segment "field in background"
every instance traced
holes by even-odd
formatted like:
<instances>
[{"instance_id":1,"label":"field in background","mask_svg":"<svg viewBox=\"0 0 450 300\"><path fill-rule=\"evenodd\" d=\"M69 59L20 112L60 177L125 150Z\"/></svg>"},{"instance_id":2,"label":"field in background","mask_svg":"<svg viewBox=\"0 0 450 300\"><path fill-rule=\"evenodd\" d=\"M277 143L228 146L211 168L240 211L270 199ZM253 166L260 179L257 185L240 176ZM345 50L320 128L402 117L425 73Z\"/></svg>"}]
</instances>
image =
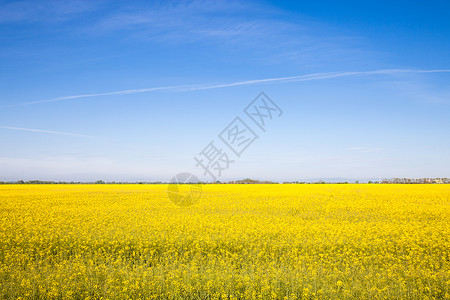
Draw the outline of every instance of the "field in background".
<instances>
[{"instance_id":1,"label":"field in background","mask_svg":"<svg viewBox=\"0 0 450 300\"><path fill-rule=\"evenodd\" d=\"M195 206L177 207L167 197L165 185L0 185L0 298L28 298L93 299L97 298L218 299L254 298L273 299L341 299L372 298L435 299L450 298L450 185L353 185L203 185L203 196Z\"/></svg>"}]
</instances>

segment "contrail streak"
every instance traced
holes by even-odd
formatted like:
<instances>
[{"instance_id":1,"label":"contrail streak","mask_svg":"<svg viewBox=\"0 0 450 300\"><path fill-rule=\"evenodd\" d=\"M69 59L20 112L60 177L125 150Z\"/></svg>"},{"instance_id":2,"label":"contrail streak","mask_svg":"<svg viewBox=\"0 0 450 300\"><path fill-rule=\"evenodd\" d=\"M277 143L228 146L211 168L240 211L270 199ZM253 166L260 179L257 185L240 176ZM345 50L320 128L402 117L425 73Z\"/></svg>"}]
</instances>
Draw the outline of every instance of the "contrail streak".
<instances>
[{"instance_id":1,"label":"contrail streak","mask_svg":"<svg viewBox=\"0 0 450 300\"><path fill-rule=\"evenodd\" d=\"M135 94L166 90L167 91L184 92L193 91L214 89L267 83L273 83L294 82L329 79L334 78L355 76L372 75L382 75L406 73L450 73L450 69L430 70L398 69L380 69L382 70L366 71L340 72L315 73L296 76L269 78L228 83L193 85L182 85L158 87L139 89L133 89L109 92L88 94L83 94L59 97L50 99L24 103L10 106L24 106L44 103L64 101L69 100L86 98L103 96L120 95Z\"/></svg>"},{"instance_id":2,"label":"contrail streak","mask_svg":"<svg viewBox=\"0 0 450 300\"><path fill-rule=\"evenodd\" d=\"M95 138L92 136L74 133L65 132L55 131L46 130L34 129L26 128L14 127L4 126L0 126L0 129L16 130L21 131L36 132L50 134L62 135L73 136L84 137Z\"/></svg>"}]
</instances>

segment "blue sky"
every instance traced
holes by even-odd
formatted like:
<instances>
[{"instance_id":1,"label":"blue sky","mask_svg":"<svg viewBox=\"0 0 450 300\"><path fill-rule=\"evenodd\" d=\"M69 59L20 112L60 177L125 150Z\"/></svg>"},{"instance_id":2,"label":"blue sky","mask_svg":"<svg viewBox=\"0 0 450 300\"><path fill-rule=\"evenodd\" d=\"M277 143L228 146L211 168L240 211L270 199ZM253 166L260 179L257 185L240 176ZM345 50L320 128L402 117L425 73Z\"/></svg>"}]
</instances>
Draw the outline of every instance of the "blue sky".
<instances>
[{"instance_id":1,"label":"blue sky","mask_svg":"<svg viewBox=\"0 0 450 300\"><path fill-rule=\"evenodd\" d=\"M0 1L0 181L25 179L90 181L95 180L169 180L179 172L191 172L202 180L211 180L194 161L211 141L234 161L217 179L222 180L249 178L283 181L315 178L450 177L449 133L450 123L450 3L446 1L192 1ZM239 158L217 137L237 115L253 130L258 137ZM269 122L264 133L242 110L263 90L284 113Z\"/></svg>"}]
</instances>

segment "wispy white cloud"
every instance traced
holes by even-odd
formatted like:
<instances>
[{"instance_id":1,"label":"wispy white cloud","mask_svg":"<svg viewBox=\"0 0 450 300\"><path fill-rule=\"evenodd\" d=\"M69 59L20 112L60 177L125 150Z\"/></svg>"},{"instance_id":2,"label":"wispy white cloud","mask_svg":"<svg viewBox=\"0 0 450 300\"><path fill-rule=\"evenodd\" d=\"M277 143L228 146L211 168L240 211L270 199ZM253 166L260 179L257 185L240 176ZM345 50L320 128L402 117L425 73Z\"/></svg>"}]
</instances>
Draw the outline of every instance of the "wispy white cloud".
<instances>
[{"instance_id":1,"label":"wispy white cloud","mask_svg":"<svg viewBox=\"0 0 450 300\"><path fill-rule=\"evenodd\" d=\"M91 1L76 0L60 1L56 0L36 1L25 0L21 1L17 1L7 2L3 4L0 4L0 23L5 23L24 22L28 23L39 22L56 22L68 20L79 14L94 10L99 7L99 1L95 0Z\"/></svg>"},{"instance_id":2,"label":"wispy white cloud","mask_svg":"<svg viewBox=\"0 0 450 300\"><path fill-rule=\"evenodd\" d=\"M228 83L189 85L183 85L156 87L139 89L133 89L109 92L82 94L66 96L43 100L28 102L11 106L24 106L44 103L65 101L70 100L106 96L118 95L135 94L166 90L166 91L181 92L216 89L229 87L261 84L270 83L283 83L307 81L318 80L356 76L379 75L389 75L407 73L413 73L417 74L424 73L450 73L450 69L430 70L398 69L380 69L382 70L364 71L338 72L316 73L300 75L296 76L280 77L261 79L242 81Z\"/></svg>"},{"instance_id":3,"label":"wispy white cloud","mask_svg":"<svg viewBox=\"0 0 450 300\"><path fill-rule=\"evenodd\" d=\"M346 148L346 150L360 152L368 153L369 152L377 152L385 150L384 148L380 147L361 147L357 146L359 147L352 147Z\"/></svg>"},{"instance_id":4,"label":"wispy white cloud","mask_svg":"<svg viewBox=\"0 0 450 300\"><path fill-rule=\"evenodd\" d=\"M95 37L113 35L128 42L149 42L164 46L185 45L200 45L202 49L213 49L229 55L217 56L220 60L234 59L238 57L264 64L277 64L288 61L297 63L301 67L312 65L327 65L333 60L341 62L358 61L368 62L367 56L360 52L362 38L351 32L342 30L309 17L284 10L276 6L252 1L221 1L193 0L185 1L143 2L138 5L126 2L122 3L120 9L107 12L96 18L96 23L89 23L82 26L83 34Z\"/></svg>"},{"instance_id":5,"label":"wispy white cloud","mask_svg":"<svg viewBox=\"0 0 450 300\"><path fill-rule=\"evenodd\" d=\"M450 89L449 85L443 85L438 82L435 82L431 80L414 79L407 81L394 81L388 85L400 93L399 95L409 100L414 100L420 103L443 104L450 104Z\"/></svg>"},{"instance_id":6,"label":"wispy white cloud","mask_svg":"<svg viewBox=\"0 0 450 300\"><path fill-rule=\"evenodd\" d=\"M121 40L127 43L151 43L165 46L194 45L199 48L228 54L216 56L221 60L234 60L239 57L242 59L256 61L261 64L279 64L286 61L295 62L302 67L310 65L328 65L332 61L346 62L351 61L368 61L367 57L359 52L361 39L348 31L342 33L338 28L329 26L322 22L281 9L275 5L271 5L260 2L192 0L186 1L123 1L112 6L101 0L86 1L78 0L61 1L53 0L36 1L24 0L0 5L0 23L18 23L23 24L71 21L79 21L76 27L70 22L65 26L53 27L70 35L75 34L93 38L114 36L114 40ZM90 12L95 12L95 18L91 17Z\"/></svg>"},{"instance_id":7,"label":"wispy white cloud","mask_svg":"<svg viewBox=\"0 0 450 300\"><path fill-rule=\"evenodd\" d=\"M50 99L31 102L27 102L19 105L30 105L51 102L56 102L60 101L77 99L82 98L86 98L102 96L123 95L130 94L134 94L150 92L154 91L167 90L172 90L186 88L186 86L169 86L167 87L159 87L139 89L134 89L118 91L110 92L99 93L85 94L66 96L55 98Z\"/></svg>"},{"instance_id":8,"label":"wispy white cloud","mask_svg":"<svg viewBox=\"0 0 450 300\"><path fill-rule=\"evenodd\" d=\"M119 10L104 15L97 21L99 22L88 28L95 33L105 34L118 31L131 31L133 36L142 38L171 40L173 38L180 41L197 40L202 37L213 36L237 36L248 35L256 30L259 25L263 23L262 20L255 21L249 20L248 13L252 11L255 13L261 13L260 17L267 14L262 12L259 5L247 3L241 3L237 1L212 1L196 0L194 1L181 1L151 2L141 3L138 7L132 3L124 3Z\"/></svg>"},{"instance_id":9,"label":"wispy white cloud","mask_svg":"<svg viewBox=\"0 0 450 300\"><path fill-rule=\"evenodd\" d=\"M367 148L364 147L350 147L346 149L349 150L354 151L357 150L363 150Z\"/></svg>"},{"instance_id":10,"label":"wispy white cloud","mask_svg":"<svg viewBox=\"0 0 450 300\"><path fill-rule=\"evenodd\" d=\"M55 131L47 130L35 129L16 127L4 126L0 126L0 129L3 129L21 131L34 132L41 133L50 134L61 135L72 136L85 137L94 138L96 137L82 134L66 132Z\"/></svg>"}]
</instances>

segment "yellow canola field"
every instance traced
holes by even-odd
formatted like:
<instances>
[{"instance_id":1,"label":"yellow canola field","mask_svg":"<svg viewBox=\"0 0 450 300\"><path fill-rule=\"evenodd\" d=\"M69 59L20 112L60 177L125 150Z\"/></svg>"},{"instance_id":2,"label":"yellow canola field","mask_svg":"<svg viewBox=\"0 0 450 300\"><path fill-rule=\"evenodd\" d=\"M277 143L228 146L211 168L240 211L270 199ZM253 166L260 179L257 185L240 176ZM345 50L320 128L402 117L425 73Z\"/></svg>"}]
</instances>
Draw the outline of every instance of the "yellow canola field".
<instances>
[{"instance_id":1,"label":"yellow canola field","mask_svg":"<svg viewBox=\"0 0 450 300\"><path fill-rule=\"evenodd\" d=\"M202 197L196 205L185 207L176 206L168 199L165 185L0 185L0 297L7 299L316 299L450 299L450 185L327 185L276 185L204 185Z\"/></svg>"}]
</instances>

